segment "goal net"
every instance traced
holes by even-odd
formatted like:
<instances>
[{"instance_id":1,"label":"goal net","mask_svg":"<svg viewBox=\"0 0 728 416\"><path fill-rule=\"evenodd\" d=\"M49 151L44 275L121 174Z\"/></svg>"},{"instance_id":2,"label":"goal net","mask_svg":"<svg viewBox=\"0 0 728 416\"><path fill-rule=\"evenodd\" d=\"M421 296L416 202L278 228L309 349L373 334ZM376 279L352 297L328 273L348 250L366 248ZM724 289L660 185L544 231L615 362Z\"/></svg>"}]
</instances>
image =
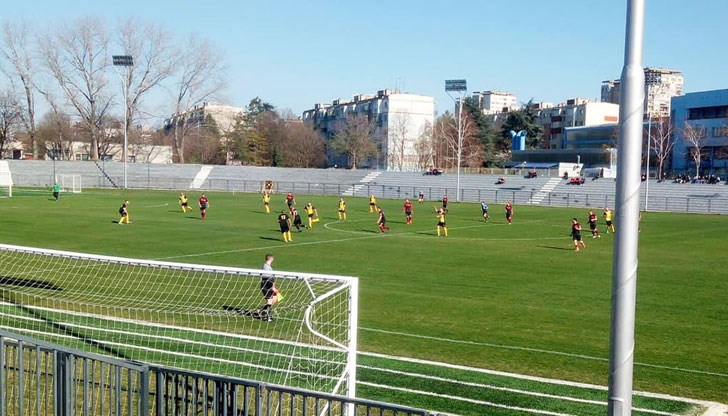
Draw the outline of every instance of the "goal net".
<instances>
[{"instance_id":1,"label":"goal net","mask_svg":"<svg viewBox=\"0 0 728 416\"><path fill-rule=\"evenodd\" d=\"M57 177L57 182L59 185L62 192L82 193L81 175L73 174L58 174Z\"/></svg>"},{"instance_id":2,"label":"goal net","mask_svg":"<svg viewBox=\"0 0 728 416\"><path fill-rule=\"evenodd\" d=\"M130 259L15 246L0 244L0 328L87 351L154 364L223 375L355 397L358 279L350 277L283 272ZM261 319L258 308L265 303L261 290L261 277L272 277L283 298L271 309L271 320Z\"/></svg>"}]
</instances>

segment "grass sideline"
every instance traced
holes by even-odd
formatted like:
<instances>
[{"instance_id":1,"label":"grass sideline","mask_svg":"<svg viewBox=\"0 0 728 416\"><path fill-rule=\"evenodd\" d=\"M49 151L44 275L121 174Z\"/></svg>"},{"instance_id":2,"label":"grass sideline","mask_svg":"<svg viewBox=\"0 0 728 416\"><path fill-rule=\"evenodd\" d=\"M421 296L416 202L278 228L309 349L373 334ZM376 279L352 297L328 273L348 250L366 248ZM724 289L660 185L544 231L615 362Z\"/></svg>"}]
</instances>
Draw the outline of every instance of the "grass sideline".
<instances>
[{"instance_id":1,"label":"grass sideline","mask_svg":"<svg viewBox=\"0 0 728 416\"><path fill-rule=\"evenodd\" d=\"M0 241L7 243L122 256L258 268L266 251L276 253L275 269L360 276L361 280L360 315L360 350L602 385L606 384L611 283L612 238L606 234L599 240L586 239L588 249L573 254L569 234L570 217L577 216L585 226L586 210L515 206L514 225L505 225L502 205L491 205L492 221L484 225L476 204L452 204L448 221L451 236L436 238L433 202L415 206L414 225L405 226L400 200L380 200L388 215L391 233L379 236L365 199L348 198L349 222L336 221L336 197L310 196L323 218L314 229L294 234L294 242L287 245L280 240L274 214L264 215L258 194L207 193L211 203L207 221L200 221L197 211L183 215L176 202L177 192L85 190L83 194L63 194L59 203L52 202L50 192L15 188L13 199L0 199ZM728 286L721 266L725 245L722 233L728 219L720 216L645 213L642 223L638 288L635 389L725 402L728 389L728 329ZM367 397L446 411L439 398L406 398L404 392L364 386L361 390ZM116 210L126 197L131 201L131 226L118 226ZM273 211L283 209L283 195L273 195ZM379 381L376 370L366 369L361 374ZM297 194L299 207L309 200ZM578 407L574 412L584 414L592 412ZM188 194L193 202L200 194L196 192ZM460 414L475 414L464 408Z\"/></svg>"}]
</instances>

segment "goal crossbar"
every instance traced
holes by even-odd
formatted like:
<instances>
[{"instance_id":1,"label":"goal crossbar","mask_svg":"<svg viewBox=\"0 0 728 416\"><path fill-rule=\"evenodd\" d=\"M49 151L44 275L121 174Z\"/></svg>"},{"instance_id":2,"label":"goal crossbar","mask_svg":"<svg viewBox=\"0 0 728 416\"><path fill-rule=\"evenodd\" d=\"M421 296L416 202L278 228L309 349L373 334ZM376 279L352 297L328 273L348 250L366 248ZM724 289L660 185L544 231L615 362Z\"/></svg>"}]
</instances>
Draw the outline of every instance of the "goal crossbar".
<instances>
[{"instance_id":1,"label":"goal crossbar","mask_svg":"<svg viewBox=\"0 0 728 416\"><path fill-rule=\"evenodd\" d=\"M268 382L351 396L355 396L357 326L358 322L358 279L353 277L253 269L138 259L0 244L0 326L22 333L44 334L46 339L73 347L123 358ZM272 320L260 319L255 312L264 301L261 289L262 278L273 278L284 297L272 310Z\"/></svg>"}]
</instances>

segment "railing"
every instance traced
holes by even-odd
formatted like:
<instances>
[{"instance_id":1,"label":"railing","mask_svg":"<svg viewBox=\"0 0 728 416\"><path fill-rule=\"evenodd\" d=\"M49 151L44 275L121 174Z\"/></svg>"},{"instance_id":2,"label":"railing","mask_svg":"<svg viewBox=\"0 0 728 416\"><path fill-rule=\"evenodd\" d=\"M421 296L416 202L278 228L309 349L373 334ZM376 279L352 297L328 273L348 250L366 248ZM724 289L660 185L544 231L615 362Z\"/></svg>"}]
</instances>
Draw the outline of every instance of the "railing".
<instances>
[{"instance_id":1,"label":"railing","mask_svg":"<svg viewBox=\"0 0 728 416\"><path fill-rule=\"evenodd\" d=\"M361 399L356 399L244 380L136 363L84 352L1 330L0 335L0 416L48 415L163 416L191 415L222 416L328 415L337 416L431 416L427 411Z\"/></svg>"},{"instance_id":2,"label":"railing","mask_svg":"<svg viewBox=\"0 0 728 416\"><path fill-rule=\"evenodd\" d=\"M539 194L538 190L520 190L508 189L506 184L506 188L497 189L489 188L461 188L459 200L466 202L510 203L558 207L595 207L614 206L615 196L613 192L606 193L599 189L589 194L585 189L578 192L556 192ZM351 184L280 181L274 186L278 193L291 192L295 194L316 195L342 195L353 190L353 196L363 197L373 194L380 198L402 199L407 198L416 198L421 191L427 200L438 200L445 196L456 201L456 187L437 187L408 184L397 185L372 183L366 184L357 183ZM652 211L722 214L728 214L728 197L714 195L701 197L665 196L665 192L654 192L650 193L647 210ZM263 180L213 179L207 179L201 186L200 191L216 191L254 193L261 192ZM128 177L129 188L144 189L171 190L188 189L192 179L172 178ZM16 186L37 187L46 187L47 178L41 176L19 174L13 176ZM83 184L84 188L109 188L109 180L99 176L83 176ZM695 186L726 186L724 185L675 185L676 187ZM640 198L641 210L645 210L644 198Z\"/></svg>"}]
</instances>

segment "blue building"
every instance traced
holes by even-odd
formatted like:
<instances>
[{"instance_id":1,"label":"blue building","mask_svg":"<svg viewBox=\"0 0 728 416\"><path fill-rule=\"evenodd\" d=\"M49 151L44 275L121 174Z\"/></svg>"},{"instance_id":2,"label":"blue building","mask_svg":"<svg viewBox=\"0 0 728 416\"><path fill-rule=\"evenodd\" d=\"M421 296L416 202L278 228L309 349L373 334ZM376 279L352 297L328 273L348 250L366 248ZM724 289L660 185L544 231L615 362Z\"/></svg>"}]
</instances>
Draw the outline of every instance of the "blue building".
<instances>
[{"instance_id":1,"label":"blue building","mask_svg":"<svg viewBox=\"0 0 728 416\"><path fill-rule=\"evenodd\" d=\"M671 115L674 132L674 141L672 165L673 169L678 172L685 171L694 175L696 169L696 163L691 154L691 149L696 149L695 142L701 148L700 173L724 172L728 166L728 89L690 93L672 98L671 107ZM688 136L693 136L692 143Z\"/></svg>"}]
</instances>

